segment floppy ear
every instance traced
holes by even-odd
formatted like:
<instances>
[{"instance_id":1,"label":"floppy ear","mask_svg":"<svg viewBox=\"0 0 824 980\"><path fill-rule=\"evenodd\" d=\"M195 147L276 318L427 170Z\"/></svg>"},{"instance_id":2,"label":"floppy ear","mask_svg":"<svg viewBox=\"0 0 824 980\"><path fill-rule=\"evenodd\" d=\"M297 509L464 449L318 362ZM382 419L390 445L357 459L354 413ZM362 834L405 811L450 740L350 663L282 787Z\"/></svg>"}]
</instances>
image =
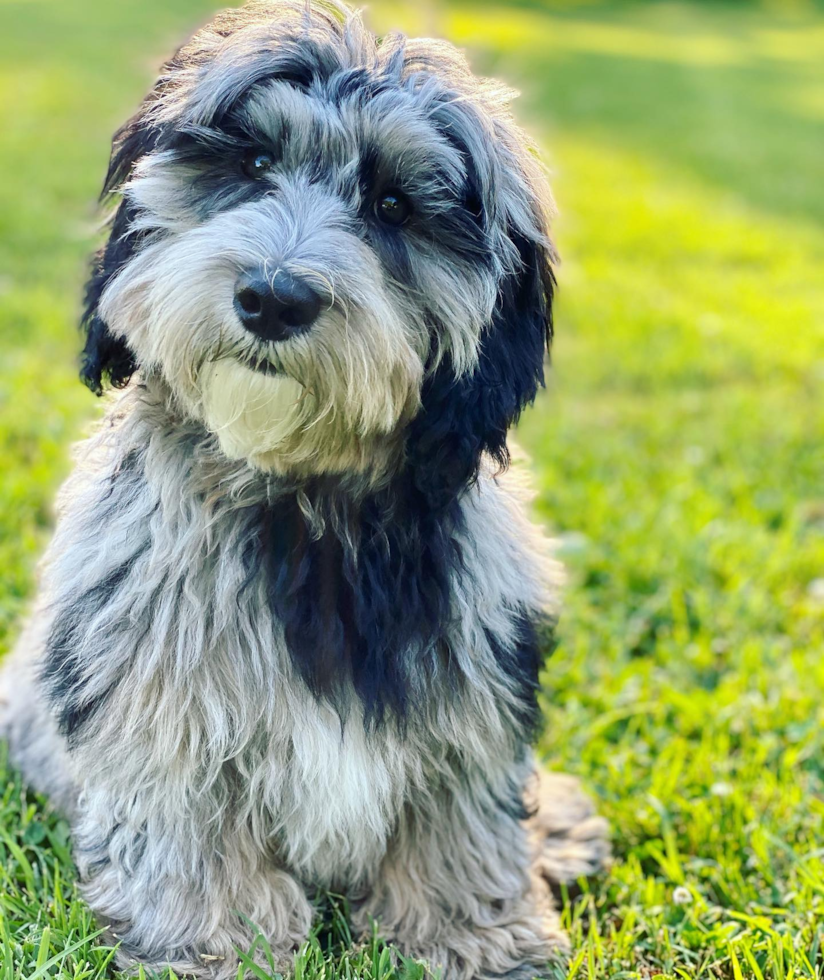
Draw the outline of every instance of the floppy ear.
<instances>
[{"instance_id":1,"label":"floppy ear","mask_svg":"<svg viewBox=\"0 0 824 980\"><path fill-rule=\"evenodd\" d=\"M109 223L109 236L107 242L94 256L91 275L85 290L84 310L81 325L86 335L86 342L81 357L81 379L94 392L100 396L106 383L118 388L125 386L137 368L135 356L123 339L114 336L98 313L100 298L106 286L131 258L145 234L133 228L134 209L122 199ZM151 122L150 109L161 94L175 66L174 57L165 65L159 78L137 112L114 134L108 170L101 193L101 201L117 192L128 179L136 163L159 145L163 128Z\"/></svg>"},{"instance_id":2,"label":"floppy ear","mask_svg":"<svg viewBox=\"0 0 824 980\"><path fill-rule=\"evenodd\" d=\"M554 286L551 245L545 240L529 240L523 233L509 233L519 255L518 268L504 278L491 322L481 338L479 361L472 372L457 378L448 356L424 382L421 410L410 426L406 452L411 474L417 488L426 496L431 506L444 508L477 478L483 455L488 454L503 470L509 463L507 431L544 383L544 358L552 338L551 308Z\"/></svg>"},{"instance_id":3,"label":"floppy ear","mask_svg":"<svg viewBox=\"0 0 824 980\"><path fill-rule=\"evenodd\" d=\"M85 345L81 357L80 379L97 395L101 395L106 381L116 388L125 387L137 367L134 355L124 340L114 336L98 313L100 297L106 285L128 260L137 244L130 241L126 203L122 203L115 214L107 244L97 253L93 261L92 273L86 287L84 312L81 323L86 335Z\"/></svg>"}]
</instances>

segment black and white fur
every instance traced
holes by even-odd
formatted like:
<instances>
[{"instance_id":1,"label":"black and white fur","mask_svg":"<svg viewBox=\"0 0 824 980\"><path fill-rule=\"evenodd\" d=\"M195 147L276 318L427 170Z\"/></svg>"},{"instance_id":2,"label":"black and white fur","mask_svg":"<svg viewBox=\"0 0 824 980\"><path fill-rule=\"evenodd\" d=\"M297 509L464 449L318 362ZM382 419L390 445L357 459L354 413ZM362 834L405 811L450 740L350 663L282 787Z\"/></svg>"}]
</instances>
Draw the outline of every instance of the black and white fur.
<instances>
[{"instance_id":1,"label":"black and white fur","mask_svg":"<svg viewBox=\"0 0 824 980\"><path fill-rule=\"evenodd\" d=\"M390 36L379 43L354 13L336 3L257 0L220 15L173 56L138 112L116 135L105 188L119 203L87 291L83 377L92 390L119 389L64 489L34 616L4 672L3 730L26 777L71 815L83 894L120 943L120 961L214 977L231 977L250 936L242 915L259 925L287 964L311 925L313 891L330 887L348 894L359 927L376 918L384 935L449 979L534 976L565 941L532 861L555 881L592 870L605 856L604 829L570 781L545 782L543 809L525 825L543 622L554 615L558 576L507 469L507 430L540 387L551 324L553 250L546 233L551 200L530 146L509 116L507 90L473 76L457 51L443 42ZM251 269L300 280L321 300L312 326L275 341L245 329L236 309L237 282ZM397 226L380 220L386 194L403 200L409 218ZM267 166L250 175L245 161L263 153Z\"/></svg>"}]
</instances>

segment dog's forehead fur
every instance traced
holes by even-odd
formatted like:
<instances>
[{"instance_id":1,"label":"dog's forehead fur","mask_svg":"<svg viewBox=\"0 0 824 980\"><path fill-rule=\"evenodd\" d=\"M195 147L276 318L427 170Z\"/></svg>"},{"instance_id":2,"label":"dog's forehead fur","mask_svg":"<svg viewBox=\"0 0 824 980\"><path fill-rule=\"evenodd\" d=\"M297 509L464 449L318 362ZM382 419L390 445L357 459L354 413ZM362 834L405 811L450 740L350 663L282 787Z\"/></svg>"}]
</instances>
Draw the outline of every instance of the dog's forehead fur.
<instances>
[{"instance_id":1,"label":"dog's forehead fur","mask_svg":"<svg viewBox=\"0 0 824 980\"><path fill-rule=\"evenodd\" d=\"M282 165L308 163L322 152L324 168L355 162L382 163L386 174L431 175L427 190L457 197L477 209L486 231L494 236L489 249L510 269L518 260L501 224L507 220L541 237L553 206L529 141L512 123L510 104L515 93L497 81L474 76L464 56L449 43L433 39L410 39L396 33L379 40L357 15L341 4L310 5L291 0L260 0L222 12L178 51L168 63L138 117L148 128L127 123L117 139L107 186L115 187L125 176L132 159L154 149L178 146L188 137L208 143L209 131L254 129L278 147ZM535 222L535 206L542 212Z\"/></svg>"},{"instance_id":2,"label":"dog's forehead fur","mask_svg":"<svg viewBox=\"0 0 824 980\"><path fill-rule=\"evenodd\" d=\"M506 117L512 92L496 81L476 78L462 54L449 43L433 39L410 39L396 32L380 40L367 29L359 15L338 3L308 5L294 0L254 0L240 8L220 12L211 23L193 36L167 64L155 105L157 120L211 125L251 89L272 78L287 81L297 88L337 101L355 92L370 98L392 89L416 94L422 102L435 103L460 97L482 106L486 115Z\"/></svg>"},{"instance_id":3,"label":"dog's forehead fur","mask_svg":"<svg viewBox=\"0 0 824 980\"><path fill-rule=\"evenodd\" d=\"M468 175L462 155L437 129L409 93L396 90L383 91L365 98L363 88L339 96L334 92L310 90L306 93L287 82L273 81L256 88L236 115L241 126L260 133L269 146L278 148L278 163L292 168L307 164L316 165L322 153L324 167L344 170L348 176L360 176L367 168L383 179L406 181L413 175L431 193L460 195Z\"/></svg>"}]
</instances>

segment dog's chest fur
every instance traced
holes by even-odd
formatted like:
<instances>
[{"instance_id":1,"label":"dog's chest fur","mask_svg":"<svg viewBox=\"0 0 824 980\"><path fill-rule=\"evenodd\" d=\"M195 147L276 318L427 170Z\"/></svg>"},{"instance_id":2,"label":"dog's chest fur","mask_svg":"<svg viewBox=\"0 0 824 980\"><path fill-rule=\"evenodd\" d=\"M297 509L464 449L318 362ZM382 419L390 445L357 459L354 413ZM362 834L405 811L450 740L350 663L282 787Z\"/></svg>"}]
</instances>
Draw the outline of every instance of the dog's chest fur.
<instances>
[{"instance_id":1,"label":"dog's chest fur","mask_svg":"<svg viewBox=\"0 0 824 980\"><path fill-rule=\"evenodd\" d=\"M308 879L328 886L366 879L385 848L386 839L398 817L404 798L419 778L413 753L385 731L374 737L368 736L358 718L343 727L335 712L307 701L297 713L280 720L278 735L270 743L270 772L261 819L269 825L288 864Z\"/></svg>"},{"instance_id":2,"label":"dog's chest fur","mask_svg":"<svg viewBox=\"0 0 824 980\"><path fill-rule=\"evenodd\" d=\"M373 871L406 799L438 790L439 782L461 773L501 771L501 792L505 792L506 769L532 715L537 669L533 640L526 626L544 602L539 550L531 547L529 527L508 494L488 478L466 495L460 520L433 532L437 543L392 540L367 543L396 555L401 544L420 551L411 563L372 557L347 557L347 524L329 542L317 531L316 514L297 531L287 523L308 506L305 500L279 510L249 476L227 470L184 428L147 427L136 412L119 424L117 457L109 454L105 433L96 439L87 469L79 468L62 503L73 519L62 521L50 553L46 579L56 613L44 663L47 686L80 775L99 785L121 785L122 795L135 800L130 823L165 812L179 819L196 810L212 811L222 827L242 826L305 879L324 884L362 880ZM83 750L90 729L98 746L108 730L119 752L108 757ZM262 514L287 519L271 527ZM420 627L410 627L410 602Z\"/></svg>"}]
</instances>

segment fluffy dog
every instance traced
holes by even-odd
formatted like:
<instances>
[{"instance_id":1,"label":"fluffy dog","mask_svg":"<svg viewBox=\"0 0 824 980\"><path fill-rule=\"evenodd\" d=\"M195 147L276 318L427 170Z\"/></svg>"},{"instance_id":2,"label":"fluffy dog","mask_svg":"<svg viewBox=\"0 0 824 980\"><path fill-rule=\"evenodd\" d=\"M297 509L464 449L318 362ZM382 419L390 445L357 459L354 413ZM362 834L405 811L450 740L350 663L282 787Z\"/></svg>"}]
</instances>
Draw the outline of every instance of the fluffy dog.
<instances>
[{"instance_id":1,"label":"fluffy dog","mask_svg":"<svg viewBox=\"0 0 824 980\"><path fill-rule=\"evenodd\" d=\"M357 16L338 4L259 0L220 15L177 52L138 111L116 134L104 193L117 196L110 232L88 285L82 377L93 390L120 389L61 496L58 528L43 565L41 599L5 674L4 729L23 774L70 815L83 894L120 944L120 961L222 978L237 972L236 948L250 943L243 915L260 927L287 963L311 925L313 891L331 887L349 895L357 926L376 918L384 935L450 979L534 976L564 940L534 867L556 881L592 870L605 855L603 828L572 781L548 781L536 816L525 823L537 705L540 621L553 614L557 574L506 470L508 429L543 381L553 283L548 191L529 144L510 119L507 90L472 75L462 57L447 43L390 36L379 43Z\"/></svg>"}]
</instances>

